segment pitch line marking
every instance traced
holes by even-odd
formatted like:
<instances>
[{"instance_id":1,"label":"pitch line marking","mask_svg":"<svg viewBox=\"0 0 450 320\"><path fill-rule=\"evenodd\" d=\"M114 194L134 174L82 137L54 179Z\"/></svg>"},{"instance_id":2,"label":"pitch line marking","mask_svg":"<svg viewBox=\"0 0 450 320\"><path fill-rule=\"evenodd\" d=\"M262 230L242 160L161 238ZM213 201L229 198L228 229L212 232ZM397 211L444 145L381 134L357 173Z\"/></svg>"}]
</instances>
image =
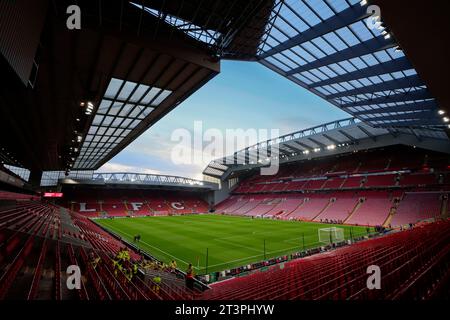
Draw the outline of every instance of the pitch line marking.
<instances>
[{"instance_id":1,"label":"pitch line marking","mask_svg":"<svg viewBox=\"0 0 450 320\"><path fill-rule=\"evenodd\" d=\"M233 260L218 264L210 265L209 267L213 267L220 266L232 263L250 259L258 257L264 254L260 254L258 255L250 256L238 259ZM158 248L145 242L146 241L140 241L145 244L165 254L166 255L178 260L188 265L189 263ZM222 240L241 237L245 237L251 234L243 235L237 235L233 236L214 239L212 240ZM291 247L283 249L268 252L265 254L270 254L280 252L297 248L300 246L294 246L296 247ZM299 238L295 238L284 240L282 242L288 242L293 243L293 241L297 239L301 239L300 236ZM197 267L193 266L194 269L200 270L205 268L205 266L201 266ZM305 236L305 238L314 236L313 234ZM131 237L127 232L121 232L127 235ZM109 226L111 228L118 231L116 228ZM266 233L273 233L273 231L270 231ZM258 232L259 234L267 232ZM249 249L251 247L246 247ZM252 234L256 234L256 232ZM257 249L252 249L255 250Z\"/></svg>"},{"instance_id":2,"label":"pitch line marking","mask_svg":"<svg viewBox=\"0 0 450 320\"><path fill-rule=\"evenodd\" d=\"M254 248L239 244L228 242L219 238L215 239L211 239L214 241L224 242L228 244L228 245L232 245L244 248L257 252L261 252L261 250L258 250Z\"/></svg>"},{"instance_id":3,"label":"pitch line marking","mask_svg":"<svg viewBox=\"0 0 450 320\"><path fill-rule=\"evenodd\" d=\"M261 256L263 256L263 254L259 254L261 255L257 255L245 257L243 258L230 261L228 261L223 263L207 266L210 267L214 267L228 264L236 262L250 259L255 258ZM266 253L266 254L270 254L278 252L280 252L297 248L299 248L299 246L294 246L296 247L292 247L278 250L267 252Z\"/></svg>"},{"instance_id":4,"label":"pitch line marking","mask_svg":"<svg viewBox=\"0 0 450 320\"><path fill-rule=\"evenodd\" d=\"M234 260L225 262L219 264L211 265L208 267L213 267L220 266L236 262L250 259L258 257L263 255L263 252L262 254L251 256L246 257L239 259ZM188 265L189 265L189 263L158 248L145 242L146 241L140 241L143 243L165 254L166 255L178 260ZM273 251L268 252L265 254L270 254L283 251L290 250L296 248L298 248L298 246L294 246L296 247L292 247ZM202 266L198 268L194 266L192 267L195 269L200 270L205 268L206 267ZM127 233L122 231L123 232L119 232L119 234L122 233L128 235L129 237L133 237L131 235ZM118 231L116 228L109 226L110 228L115 230Z\"/></svg>"},{"instance_id":5,"label":"pitch line marking","mask_svg":"<svg viewBox=\"0 0 450 320\"><path fill-rule=\"evenodd\" d=\"M299 243L297 242L303 239L302 237L297 237L295 238L294 238L283 240L283 242L294 243ZM315 237L314 233L309 235L305 235L304 239L308 238Z\"/></svg>"},{"instance_id":6,"label":"pitch line marking","mask_svg":"<svg viewBox=\"0 0 450 320\"><path fill-rule=\"evenodd\" d=\"M153 248L163 253L168 256L169 256L186 264L187 265L191 264L177 257L172 255L169 253L154 246L145 242L146 241L140 241L148 246ZM116 228L109 226L110 228L115 230L119 232L119 234L122 233L129 236L129 237L133 237L131 235L125 232L117 230ZM194 269L198 269L199 270L197 267L193 266Z\"/></svg>"}]
</instances>

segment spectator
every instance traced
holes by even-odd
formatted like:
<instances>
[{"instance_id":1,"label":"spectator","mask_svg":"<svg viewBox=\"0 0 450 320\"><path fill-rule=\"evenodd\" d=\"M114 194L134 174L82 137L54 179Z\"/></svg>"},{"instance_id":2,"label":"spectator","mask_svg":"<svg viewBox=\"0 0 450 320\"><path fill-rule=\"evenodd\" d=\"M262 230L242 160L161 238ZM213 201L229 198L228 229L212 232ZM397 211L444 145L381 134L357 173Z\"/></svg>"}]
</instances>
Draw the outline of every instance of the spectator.
<instances>
[{"instance_id":1,"label":"spectator","mask_svg":"<svg viewBox=\"0 0 450 320\"><path fill-rule=\"evenodd\" d=\"M153 284L152 288L153 292L158 293L159 293L160 286L161 282L161 277L159 276L155 276L154 278L153 276L152 282L153 280Z\"/></svg>"},{"instance_id":2,"label":"spectator","mask_svg":"<svg viewBox=\"0 0 450 320\"><path fill-rule=\"evenodd\" d=\"M172 260L170 266L170 270L171 272L175 272L177 268L177 264L175 260Z\"/></svg>"},{"instance_id":3,"label":"spectator","mask_svg":"<svg viewBox=\"0 0 450 320\"><path fill-rule=\"evenodd\" d=\"M92 250L89 254L90 262L93 268L93 269L97 269L96 268L98 264L101 260L101 259L98 255L97 258Z\"/></svg>"},{"instance_id":4,"label":"spectator","mask_svg":"<svg viewBox=\"0 0 450 320\"><path fill-rule=\"evenodd\" d=\"M125 248L121 248L123 249L120 249L116 256L116 259L120 261L129 261L130 259L130 255L127 249Z\"/></svg>"},{"instance_id":5,"label":"spectator","mask_svg":"<svg viewBox=\"0 0 450 320\"><path fill-rule=\"evenodd\" d=\"M186 284L187 288L191 289L192 290L194 286L194 273L193 269L192 264L189 264L188 268L186 272Z\"/></svg>"}]
</instances>

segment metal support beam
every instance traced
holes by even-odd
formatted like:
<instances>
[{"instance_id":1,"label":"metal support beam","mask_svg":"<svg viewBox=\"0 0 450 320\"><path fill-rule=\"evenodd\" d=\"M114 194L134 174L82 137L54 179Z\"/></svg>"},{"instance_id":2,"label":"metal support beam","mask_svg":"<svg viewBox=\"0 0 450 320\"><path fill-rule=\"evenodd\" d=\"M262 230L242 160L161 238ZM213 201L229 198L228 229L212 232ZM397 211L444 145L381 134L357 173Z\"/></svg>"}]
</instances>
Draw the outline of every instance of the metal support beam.
<instances>
[{"instance_id":1,"label":"metal support beam","mask_svg":"<svg viewBox=\"0 0 450 320\"><path fill-rule=\"evenodd\" d=\"M433 98L430 94L427 89L422 89L418 90L412 91L408 93L400 93L392 95L379 97L375 97L371 99L361 100L356 102L348 103L344 103L339 106L345 109L346 108L359 106L374 105L379 104L392 103L410 101L430 99Z\"/></svg>"},{"instance_id":2,"label":"metal support beam","mask_svg":"<svg viewBox=\"0 0 450 320\"><path fill-rule=\"evenodd\" d=\"M311 138L309 138L307 139L316 144L320 147L324 149L326 148L326 145L320 142L315 139Z\"/></svg>"},{"instance_id":3,"label":"metal support beam","mask_svg":"<svg viewBox=\"0 0 450 320\"><path fill-rule=\"evenodd\" d=\"M290 148L294 150L298 153L304 153L302 152L306 150L302 149L301 149L294 145L292 145L296 142L289 142L285 144Z\"/></svg>"},{"instance_id":4,"label":"metal support beam","mask_svg":"<svg viewBox=\"0 0 450 320\"><path fill-rule=\"evenodd\" d=\"M416 112L403 114L395 115L389 115L370 118L366 120L371 122L376 121L395 120L416 119L423 119L432 118L436 117L436 113L430 110L426 110L422 112Z\"/></svg>"},{"instance_id":5,"label":"metal support beam","mask_svg":"<svg viewBox=\"0 0 450 320\"><path fill-rule=\"evenodd\" d=\"M272 11L274 14L273 15L270 19L267 24L266 30L267 30L264 36L260 46L260 50L258 50L258 55L262 54L260 52L264 53L262 50L266 45L267 41L277 19L280 13L281 8L283 7L284 1L285 0L278 0L278 2L274 0L274 5Z\"/></svg>"},{"instance_id":6,"label":"metal support beam","mask_svg":"<svg viewBox=\"0 0 450 320\"><path fill-rule=\"evenodd\" d=\"M254 149L249 148L251 147L247 147L245 150L245 159L246 163L250 163L250 161L258 161L258 156L259 152L258 151L260 150Z\"/></svg>"},{"instance_id":7,"label":"metal support beam","mask_svg":"<svg viewBox=\"0 0 450 320\"><path fill-rule=\"evenodd\" d=\"M351 59L362 56L379 51L391 48L397 45L390 39L384 39L384 37L378 37L340 51L322 58L316 60L312 62L302 66L293 69L287 72L287 75L291 75L315 69L335 63Z\"/></svg>"},{"instance_id":8,"label":"metal support beam","mask_svg":"<svg viewBox=\"0 0 450 320\"><path fill-rule=\"evenodd\" d=\"M342 82L346 82L359 79L391 73L407 70L413 68L412 66L406 57L403 57L386 62L381 63L359 70L351 72L314 83L309 86L315 88Z\"/></svg>"},{"instance_id":9,"label":"metal support beam","mask_svg":"<svg viewBox=\"0 0 450 320\"><path fill-rule=\"evenodd\" d=\"M285 152L292 153L292 150L289 145L288 145L284 143L280 143L279 148L281 150Z\"/></svg>"},{"instance_id":10,"label":"metal support beam","mask_svg":"<svg viewBox=\"0 0 450 320\"><path fill-rule=\"evenodd\" d=\"M326 134L323 134L323 138L324 137L335 144L336 145L343 143L333 138Z\"/></svg>"},{"instance_id":11,"label":"metal support beam","mask_svg":"<svg viewBox=\"0 0 450 320\"><path fill-rule=\"evenodd\" d=\"M412 75L410 76L379 83L358 88L333 94L328 95L327 98L329 100L362 94L368 94L378 92L407 88L418 87L424 85L418 75Z\"/></svg>"},{"instance_id":12,"label":"metal support beam","mask_svg":"<svg viewBox=\"0 0 450 320\"><path fill-rule=\"evenodd\" d=\"M399 134L399 132L394 128L387 128L387 131L390 133L393 138L397 138Z\"/></svg>"},{"instance_id":13,"label":"metal support beam","mask_svg":"<svg viewBox=\"0 0 450 320\"><path fill-rule=\"evenodd\" d=\"M249 149L250 148L246 148L245 151L245 162L248 163L250 162Z\"/></svg>"},{"instance_id":14,"label":"metal support beam","mask_svg":"<svg viewBox=\"0 0 450 320\"><path fill-rule=\"evenodd\" d=\"M310 151L314 149L315 148L304 143L297 141L295 141L296 143L303 147L307 150Z\"/></svg>"},{"instance_id":15,"label":"metal support beam","mask_svg":"<svg viewBox=\"0 0 450 320\"><path fill-rule=\"evenodd\" d=\"M358 116L373 114L385 113L398 112L413 111L422 110L424 111L433 110L438 107L435 100L430 100L428 101L421 102L417 102L401 105L396 106L381 108L376 108L376 109L354 112L353 115Z\"/></svg>"},{"instance_id":16,"label":"metal support beam","mask_svg":"<svg viewBox=\"0 0 450 320\"><path fill-rule=\"evenodd\" d=\"M360 6L352 6L333 16L312 27L282 43L272 48L266 52L260 55L260 58L264 58L276 54L293 47L314 39L349 25L366 18L370 16L366 7Z\"/></svg>"},{"instance_id":17,"label":"metal support beam","mask_svg":"<svg viewBox=\"0 0 450 320\"><path fill-rule=\"evenodd\" d=\"M407 121L390 122L390 123L383 126L384 125L379 125L376 127L383 127L387 126L392 127L416 127L437 126L442 126L443 128L444 124L443 121L439 118L436 118L432 119L424 119L416 120L418 119Z\"/></svg>"},{"instance_id":18,"label":"metal support beam","mask_svg":"<svg viewBox=\"0 0 450 320\"><path fill-rule=\"evenodd\" d=\"M375 143L377 139L375 139L377 138L362 126L358 125L357 127L366 135L370 138L371 138Z\"/></svg>"},{"instance_id":19,"label":"metal support beam","mask_svg":"<svg viewBox=\"0 0 450 320\"><path fill-rule=\"evenodd\" d=\"M353 143L354 143L358 144L358 140L354 137L349 134L343 130L339 130L339 134L340 133L343 135Z\"/></svg>"},{"instance_id":20,"label":"metal support beam","mask_svg":"<svg viewBox=\"0 0 450 320\"><path fill-rule=\"evenodd\" d=\"M417 139L420 143L421 142L423 141L423 137L412 128L409 128L409 129Z\"/></svg>"}]
</instances>

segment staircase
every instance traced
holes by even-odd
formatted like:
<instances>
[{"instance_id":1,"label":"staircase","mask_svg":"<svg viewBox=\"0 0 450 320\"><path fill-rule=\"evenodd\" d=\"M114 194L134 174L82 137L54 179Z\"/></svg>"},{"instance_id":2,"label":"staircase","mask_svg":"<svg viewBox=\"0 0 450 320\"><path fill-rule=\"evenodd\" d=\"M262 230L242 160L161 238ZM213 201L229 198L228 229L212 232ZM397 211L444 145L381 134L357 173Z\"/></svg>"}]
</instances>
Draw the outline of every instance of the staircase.
<instances>
[{"instance_id":1,"label":"staircase","mask_svg":"<svg viewBox=\"0 0 450 320\"><path fill-rule=\"evenodd\" d=\"M349 214L347 218L343 221L344 224L348 222L346 221L349 221L352 216L354 215L364 202L365 200L364 198L364 201L360 201L360 200L356 203L353 209Z\"/></svg>"},{"instance_id":2,"label":"staircase","mask_svg":"<svg viewBox=\"0 0 450 320\"><path fill-rule=\"evenodd\" d=\"M295 209L290 211L288 214L284 215L285 214L284 212L281 214L279 216L284 219L284 218L288 218L289 214L290 215L298 209L302 207L307 201L306 200L308 199L303 199L303 201L296 207L295 208ZM308 200L309 202L309 199Z\"/></svg>"},{"instance_id":3,"label":"staircase","mask_svg":"<svg viewBox=\"0 0 450 320\"><path fill-rule=\"evenodd\" d=\"M264 217L278 205L282 200L283 199L277 198L276 199L272 199L272 200L268 202L268 205L273 205L273 207L268 210L268 211L263 214L262 213L262 217Z\"/></svg>"},{"instance_id":4,"label":"staircase","mask_svg":"<svg viewBox=\"0 0 450 320\"><path fill-rule=\"evenodd\" d=\"M155 210L150 206L149 202L145 201L145 206L149 211L150 214L154 216L155 214Z\"/></svg>"},{"instance_id":5,"label":"staircase","mask_svg":"<svg viewBox=\"0 0 450 320\"><path fill-rule=\"evenodd\" d=\"M382 225L384 226L382 227L388 227L390 225L393 218L396 212L397 208L398 207L393 206L390 210L389 214L385 221Z\"/></svg>"},{"instance_id":6,"label":"staircase","mask_svg":"<svg viewBox=\"0 0 450 320\"><path fill-rule=\"evenodd\" d=\"M313 221L329 208L335 201L331 201L331 198L330 200L324 208L315 216L310 220Z\"/></svg>"},{"instance_id":7,"label":"staircase","mask_svg":"<svg viewBox=\"0 0 450 320\"><path fill-rule=\"evenodd\" d=\"M448 202L448 195L447 197L443 197L441 209L441 217L445 219L449 217Z\"/></svg>"},{"instance_id":8,"label":"staircase","mask_svg":"<svg viewBox=\"0 0 450 320\"><path fill-rule=\"evenodd\" d=\"M392 160L393 159L388 159L388 162L385 168L383 169L387 171L390 167Z\"/></svg>"},{"instance_id":9,"label":"staircase","mask_svg":"<svg viewBox=\"0 0 450 320\"><path fill-rule=\"evenodd\" d=\"M347 177L344 179L343 180L341 184L338 188L338 189L342 189L343 185L346 183L347 179Z\"/></svg>"},{"instance_id":10,"label":"staircase","mask_svg":"<svg viewBox=\"0 0 450 320\"><path fill-rule=\"evenodd\" d=\"M393 204L393 205L390 210L389 214L385 221L382 225L384 227L388 227L391 223L391 222L397 211L397 209L400 203L400 201L402 201L405 195L404 192L403 194L400 198L392 197L391 200ZM398 201L394 201L397 199L398 199Z\"/></svg>"}]
</instances>

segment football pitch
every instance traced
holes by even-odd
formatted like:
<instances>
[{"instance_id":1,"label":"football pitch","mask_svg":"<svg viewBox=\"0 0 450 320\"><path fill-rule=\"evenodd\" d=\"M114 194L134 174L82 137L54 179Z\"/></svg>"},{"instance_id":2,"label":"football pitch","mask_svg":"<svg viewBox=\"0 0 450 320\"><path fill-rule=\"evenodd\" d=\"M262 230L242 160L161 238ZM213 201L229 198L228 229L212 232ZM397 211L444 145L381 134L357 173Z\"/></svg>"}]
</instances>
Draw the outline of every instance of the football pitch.
<instances>
[{"instance_id":1,"label":"football pitch","mask_svg":"<svg viewBox=\"0 0 450 320\"><path fill-rule=\"evenodd\" d=\"M197 274L204 274L208 264L208 272L222 271L260 261L270 258L281 256L306 249L320 246L318 232L319 228L336 227L343 228L345 238L356 237L368 234L365 227L355 227L306 222L289 221L262 219L253 219L244 217L204 214L206 215L197 215L100 219L96 220L97 223L128 241L132 242L135 235L139 234L142 240L137 244L142 250L167 263L175 259L180 269L185 270L188 264L192 262Z\"/></svg>"}]
</instances>

